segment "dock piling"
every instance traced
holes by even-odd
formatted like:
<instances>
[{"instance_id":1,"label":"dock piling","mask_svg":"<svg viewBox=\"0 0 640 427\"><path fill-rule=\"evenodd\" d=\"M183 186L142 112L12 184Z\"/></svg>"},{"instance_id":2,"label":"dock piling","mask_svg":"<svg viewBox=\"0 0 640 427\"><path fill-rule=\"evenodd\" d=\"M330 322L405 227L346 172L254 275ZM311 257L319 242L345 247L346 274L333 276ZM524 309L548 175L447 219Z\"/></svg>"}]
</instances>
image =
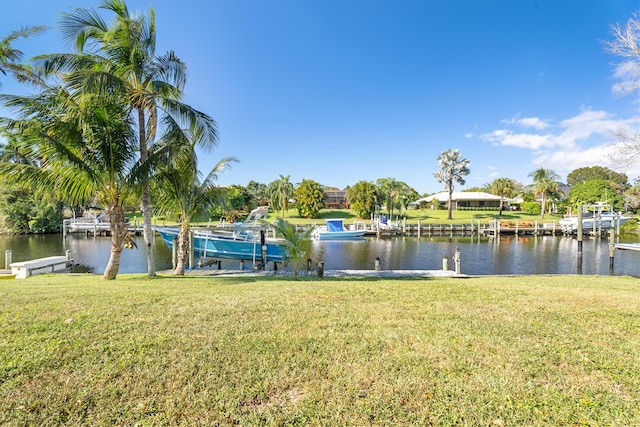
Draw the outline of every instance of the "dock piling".
<instances>
[{"instance_id":1,"label":"dock piling","mask_svg":"<svg viewBox=\"0 0 640 427\"><path fill-rule=\"evenodd\" d=\"M5 269L10 269L10 265L12 262L12 249L11 251L10 249L5 251Z\"/></svg>"}]
</instances>

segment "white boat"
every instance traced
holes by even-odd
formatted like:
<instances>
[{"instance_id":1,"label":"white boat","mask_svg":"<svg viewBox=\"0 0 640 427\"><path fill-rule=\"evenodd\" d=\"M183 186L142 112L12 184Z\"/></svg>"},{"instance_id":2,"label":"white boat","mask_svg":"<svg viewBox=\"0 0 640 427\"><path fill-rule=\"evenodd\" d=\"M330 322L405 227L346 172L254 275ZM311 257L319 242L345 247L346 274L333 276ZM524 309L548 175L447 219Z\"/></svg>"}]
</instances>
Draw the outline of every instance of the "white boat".
<instances>
[{"instance_id":1,"label":"white boat","mask_svg":"<svg viewBox=\"0 0 640 427\"><path fill-rule=\"evenodd\" d=\"M85 232L110 232L110 221L107 214L103 213L89 211L82 217L64 220L64 225L68 233Z\"/></svg>"},{"instance_id":2,"label":"white boat","mask_svg":"<svg viewBox=\"0 0 640 427\"><path fill-rule=\"evenodd\" d=\"M322 226L316 226L312 234L312 238L319 240L356 239L362 239L366 232L364 229L356 229L352 230L343 228L343 219L326 219L326 225Z\"/></svg>"},{"instance_id":3,"label":"white boat","mask_svg":"<svg viewBox=\"0 0 640 427\"><path fill-rule=\"evenodd\" d=\"M372 228L378 231L394 234L400 231L399 225L398 227L397 220L395 224L390 221L389 220L386 215L379 215L374 218L372 222Z\"/></svg>"},{"instance_id":4,"label":"white boat","mask_svg":"<svg viewBox=\"0 0 640 427\"><path fill-rule=\"evenodd\" d=\"M625 250L640 251L640 243L616 243L615 245L615 249Z\"/></svg>"},{"instance_id":5,"label":"white boat","mask_svg":"<svg viewBox=\"0 0 640 427\"><path fill-rule=\"evenodd\" d=\"M585 232L605 230L619 227L632 217L626 216L619 212L615 212L613 208L610 204L603 202L598 202L597 204L583 205L582 228ZM565 217L558 222L563 232L572 233L578 230L578 215L565 215Z\"/></svg>"}]
</instances>

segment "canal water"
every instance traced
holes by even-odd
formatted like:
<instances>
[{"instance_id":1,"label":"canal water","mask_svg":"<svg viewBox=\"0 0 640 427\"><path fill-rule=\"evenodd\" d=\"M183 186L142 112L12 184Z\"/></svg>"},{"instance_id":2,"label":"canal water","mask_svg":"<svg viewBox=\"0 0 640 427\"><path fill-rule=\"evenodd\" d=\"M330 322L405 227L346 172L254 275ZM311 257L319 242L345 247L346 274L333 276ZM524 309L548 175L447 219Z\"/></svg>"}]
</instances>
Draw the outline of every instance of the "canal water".
<instances>
[{"instance_id":1,"label":"canal water","mask_svg":"<svg viewBox=\"0 0 640 427\"><path fill-rule=\"evenodd\" d=\"M381 270L440 270L443 266L443 258L447 258L449 269L455 269L454 256L457 248L460 252L460 273L472 275L551 274L624 275L640 277L640 252L616 250L614 268L610 271L609 246L607 239L585 238L581 258L578 252L578 243L575 238L559 236L503 236L498 238L474 235L470 236L393 237L376 239L375 237L352 241L313 241L309 256L313 270L323 261L325 270L347 269L362 270L373 270L378 257ZM89 237L79 234L70 234L64 240L60 234L48 235L0 236L0 254L11 249L13 262L55 255L65 255L68 250L78 270L102 274L109 258L110 237ZM141 249L124 249L119 273L142 273L146 271L146 260ZM171 269L171 253L158 236L153 248L158 271ZM223 261L222 269L238 269L241 264L237 261ZM632 235L619 241L638 242L638 236ZM135 239L139 248L144 246L143 238L139 237ZM278 269L291 269L291 266L278 265ZM307 268L306 261L301 268ZM267 269L274 269L271 263ZM4 267L4 259L0 263Z\"/></svg>"}]
</instances>

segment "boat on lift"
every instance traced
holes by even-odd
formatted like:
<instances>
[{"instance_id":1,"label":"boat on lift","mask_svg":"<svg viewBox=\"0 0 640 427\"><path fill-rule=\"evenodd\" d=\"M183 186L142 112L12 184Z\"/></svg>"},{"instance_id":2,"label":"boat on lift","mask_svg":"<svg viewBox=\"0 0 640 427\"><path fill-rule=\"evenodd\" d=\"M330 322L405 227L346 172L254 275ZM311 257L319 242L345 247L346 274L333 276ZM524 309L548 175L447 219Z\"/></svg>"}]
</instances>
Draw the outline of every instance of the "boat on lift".
<instances>
[{"instance_id":1,"label":"boat on lift","mask_svg":"<svg viewBox=\"0 0 640 427\"><path fill-rule=\"evenodd\" d=\"M290 257L282 239L267 237L268 227L262 220L268 215L268 205L253 210L243 222L234 223L229 229L220 228L202 229L193 230L193 244L194 256L201 258L247 260L253 261L254 266L262 262L284 262ZM163 241L169 249L173 248L174 240L178 240L179 227L154 227L155 231L161 235Z\"/></svg>"},{"instance_id":2,"label":"boat on lift","mask_svg":"<svg viewBox=\"0 0 640 427\"><path fill-rule=\"evenodd\" d=\"M619 227L632 217L623 215L623 214L614 210L613 206L605 202L600 202L593 204L588 204L581 207L583 209L582 220L582 230L597 232L602 230L606 230ZM565 217L558 222L563 232L568 233L575 233L578 229L578 215L565 215Z\"/></svg>"}]
</instances>

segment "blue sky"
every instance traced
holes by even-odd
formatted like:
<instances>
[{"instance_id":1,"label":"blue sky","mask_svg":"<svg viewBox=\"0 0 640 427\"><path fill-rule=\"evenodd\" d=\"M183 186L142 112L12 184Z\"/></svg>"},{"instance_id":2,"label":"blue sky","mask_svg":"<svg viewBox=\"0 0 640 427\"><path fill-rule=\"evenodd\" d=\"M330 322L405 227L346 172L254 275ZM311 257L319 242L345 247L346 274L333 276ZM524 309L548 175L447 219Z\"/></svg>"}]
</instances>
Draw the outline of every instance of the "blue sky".
<instances>
[{"instance_id":1,"label":"blue sky","mask_svg":"<svg viewBox=\"0 0 640 427\"><path fill-rule=\"evenodd\" d=\"M563 178L578 167L601 165L627 174L632 180L640 175L640 163L624 167L610 155L617 142L612 132L620 128L640 129L639 94L622 97L615 88L624 80L623 59L606 52L604 43L612 40L611 25L625 23L640 7L640 1L602 0L419 0L210 0L206 1L128 0L129 11L147 12L151 5L156 11L158 54L173 49L190 69L185 101L212 116L217 121L221 139L215 151L200 154L201 171L208 171L221 157L234 156L240 160L218 178L219 185L246 184L251 180L268 183L286 174L294 184L309 178L327 186L343 188L359 181L389 177L405 182L422 194L440 191L443 186L433 178L440 152L457 147L472 165L465 187L479 186L503 176L529 185L529 173L540 167L552 169ZM97 7L100 0L23 0L4 3L0 23L0 36L22 25L46 25L52 27L47 33L15 44L29 56L63 50L56 25L60 14L74 7ZM24 89L0 75L3 93L19 93Z\"/></svg>"}]
</instances>

